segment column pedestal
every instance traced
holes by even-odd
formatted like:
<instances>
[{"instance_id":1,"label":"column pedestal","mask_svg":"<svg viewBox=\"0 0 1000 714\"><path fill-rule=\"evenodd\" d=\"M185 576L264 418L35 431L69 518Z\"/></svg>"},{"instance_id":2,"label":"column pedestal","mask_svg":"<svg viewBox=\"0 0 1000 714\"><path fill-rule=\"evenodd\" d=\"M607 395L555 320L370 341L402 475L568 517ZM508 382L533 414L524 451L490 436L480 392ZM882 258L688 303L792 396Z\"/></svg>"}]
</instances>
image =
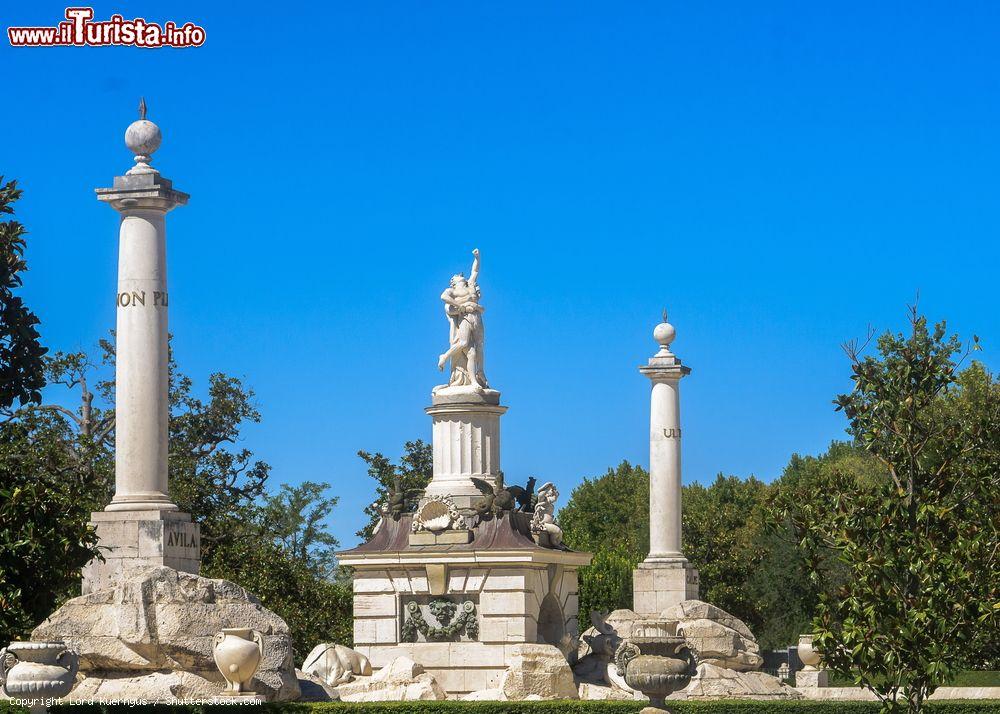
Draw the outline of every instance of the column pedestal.
<instances>
[{"instance_id":1,"label":"column pedestal","mask_svg":"<svg viewBox=\"0 0 1000 714\"><path fill-rule=\"evenodd\" d=\"M795 673L795 686L797 689L808 688L824 688L829 687L829 671L827 670L808 667Z\"/></svg>"},{"instance_id":2,"label":"column pedestal","mask_svg":"<svg viewBox=\"0 0 1000 714\"><path fill-rule=\"evenodd\" d=\"M449 496L459 509L468 509L483 495L470 480L474 477L495 484L500 472L500 417L508 408L499 404L499 392L493 390L477 391L463 387L439 389L432 396L432 405L424 410L432 417L433 476L423 496Z\"/></svg>"},{"instance_id":3,"label":"column pedestal","mask_svg":"<svg viewBox=\"0 0 1000 714\"><path fill-rule=\"evenodd\" d=\"M156 566L166 566L179 571L198 574L200 562L200 525L191 521L191 516L175 510L150 510L128 511L117 510L91 513L91 523L96 529L104 562L94 559L83 570L82 594L110 588L119 580L141 570Z\"/></svg>"},{"instance_id":4,"label":"column pedestal","mask_svg":"<svg viewBox=\"0 0 1000 714\"><path fill-rule=\"evenodd\" d=\"M679 561L667 562L643 561L633 573L633 610L639 615L658 614L664 610L685 600L699 599L699 573L684 559Z\"/></svg>"}]
</instances>

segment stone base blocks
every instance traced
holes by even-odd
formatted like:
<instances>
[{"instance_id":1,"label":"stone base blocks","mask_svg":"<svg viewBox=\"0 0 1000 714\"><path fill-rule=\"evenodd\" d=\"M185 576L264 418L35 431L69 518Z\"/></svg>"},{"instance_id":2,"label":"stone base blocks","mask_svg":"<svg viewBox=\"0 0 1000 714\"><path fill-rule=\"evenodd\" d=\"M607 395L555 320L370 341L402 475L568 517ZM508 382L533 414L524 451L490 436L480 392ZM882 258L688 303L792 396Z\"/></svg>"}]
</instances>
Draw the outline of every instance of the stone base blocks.
<instances>
[{"instance_id":1,"label":"stone base blocks","mask_svg":"<svg viewBox=\"0 0 1000 714\"><path fill-rule=\"evenodd\" d=\"M697 600L699 591L699 580L698 571L685 560L663 563L647 561L639 564L638 569L633 571L633 611L641 615L658 614L668 608L688 600Z\"/></svg>"},{"instance_id":2,"label":"stone base blocks","mask_svg":"<svg viewBox=\"0 0 1000 714\"><path fill-rule=\"evenodd\" d=\"M342 557L342 563L354 566L354 649L369 658L376 671L399 657L407 657L421 664L451 696L500 687L502 677L523 643L559 644L576 641L578 634L578 567L589 561L589 554L551 551L530 553L465 552L424 554L419 563L366 564L361 558ZM407 616L407 605L412 602L424 603L441 596L459 605L471 601L476 609L477 632L471 637L467 631L443 641L430 641L421 633L415 641L403 641L402 626Z\"/></svg>"},{"instance_id":3,"label":"stone base blocks","mask_svg":"<svg viewBox=\"0 0 1000 714\"><path fill-rule=\"evenodd\" d=\"M104 590L114 586L117 581L152 567L163 566L182 572L198 574L200 566L200 526L191 520L190 515L174 510L150 510L128 511L117 510L91 513L91 523L96 529L104 562L94 559L83 569L82 594Z\"/></svg>"}]
</instances>

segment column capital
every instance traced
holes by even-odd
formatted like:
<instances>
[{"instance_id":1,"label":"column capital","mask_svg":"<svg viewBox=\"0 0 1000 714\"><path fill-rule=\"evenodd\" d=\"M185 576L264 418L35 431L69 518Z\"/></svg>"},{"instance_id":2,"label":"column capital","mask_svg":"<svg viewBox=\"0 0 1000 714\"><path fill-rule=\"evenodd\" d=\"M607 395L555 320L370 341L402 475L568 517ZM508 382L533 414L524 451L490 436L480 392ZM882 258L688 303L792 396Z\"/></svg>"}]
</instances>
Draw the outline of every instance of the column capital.
<instances>
[{"instance_id":1,"label":"column capital","mask_svg":"<svg viewBox=\"0 0 1000 714\"><path fill-rule=\"evenodd\" d=\"M170 180L154 172L129 174L114 177L113 187L95 189L98 200L107 203L118 212L124 214L134 210L156 210L165 213L178 206L187 204L190 195L174 189Z\"/></svg>"},{"instance_id":2,"label":"column capital","mask_svg":"<svg viewBox=\"0 0 1000 714\"><path fill-rule=\"evenodd\" d=\"M649 359L648 364L639 366L639 372L654 382L671 381L677 381L691 373L691 368L682 364L680 359L673 355L667 357L656 356Z\"/></svg>"}]
</instances>

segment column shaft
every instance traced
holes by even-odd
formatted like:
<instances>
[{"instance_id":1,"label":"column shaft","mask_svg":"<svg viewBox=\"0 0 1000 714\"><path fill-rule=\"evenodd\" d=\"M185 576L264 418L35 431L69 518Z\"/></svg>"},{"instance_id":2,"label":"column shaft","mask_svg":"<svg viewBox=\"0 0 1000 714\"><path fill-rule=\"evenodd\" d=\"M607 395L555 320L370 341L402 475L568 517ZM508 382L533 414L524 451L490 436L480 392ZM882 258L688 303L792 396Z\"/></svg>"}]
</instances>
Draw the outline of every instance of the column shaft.
<instances>
[{"instance_id":1,"label":"column shaft","mask_svg":"<svg viewBox=\"0 0 1000 714\"><path fill-rule=\"evenodd\" d=\"M650 558L682 558L681 545L681 436L679 406L679 379L653 380L651 396L650 441Z\"/></svg>"},{"instance_id":2,"label":"column shaft","mask_svg":"<svg viewBox=\"0 0 1000 714\"><path fill-rule=\"evenodd\" d=\"M120 229L116 345L116 492L109 511L145 507L171 510L176 508L168 496L168 331L165 241L165 215L162 210L122 210Z\"/></svg>"}]
</instances>

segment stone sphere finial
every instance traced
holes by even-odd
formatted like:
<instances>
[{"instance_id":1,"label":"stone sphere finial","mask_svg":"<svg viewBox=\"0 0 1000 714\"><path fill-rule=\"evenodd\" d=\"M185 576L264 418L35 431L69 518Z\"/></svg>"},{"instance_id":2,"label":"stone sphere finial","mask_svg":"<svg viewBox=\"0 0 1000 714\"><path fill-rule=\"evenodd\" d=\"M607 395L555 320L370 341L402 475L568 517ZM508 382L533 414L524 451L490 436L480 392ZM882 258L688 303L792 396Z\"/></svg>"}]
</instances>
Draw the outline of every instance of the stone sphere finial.
<instances>
[{"instance_id":1,"label":"stone sphere finial","mask_svg":"<svg viewBox=\"0 0 1000 714\"><path fill-rule=\"evenodd\" d=\"M653 333L653 337L656 342L660 344L660 349L657 356L669 356L671 353L669 348L676 335L676 331L673 325L667 322L667 312L664 308L662 315L662 322L655 327Z\"/></svg>"},{"instance_id":2,"label":"stone sphere finial","mask_svg":"<svg viewBox=\"0 0 1000 714\"><path fill-rule=\"evenodd\" d=\"M144 98L140 98L139 108L139 119L130 124L125 133L125 144L135 155L136 165L126 173L128 174L157 173L150 165L151 156L160 146L162 139L161 131L156 124L146 119L146 104Z\"/></svg>"}]
</instances>

